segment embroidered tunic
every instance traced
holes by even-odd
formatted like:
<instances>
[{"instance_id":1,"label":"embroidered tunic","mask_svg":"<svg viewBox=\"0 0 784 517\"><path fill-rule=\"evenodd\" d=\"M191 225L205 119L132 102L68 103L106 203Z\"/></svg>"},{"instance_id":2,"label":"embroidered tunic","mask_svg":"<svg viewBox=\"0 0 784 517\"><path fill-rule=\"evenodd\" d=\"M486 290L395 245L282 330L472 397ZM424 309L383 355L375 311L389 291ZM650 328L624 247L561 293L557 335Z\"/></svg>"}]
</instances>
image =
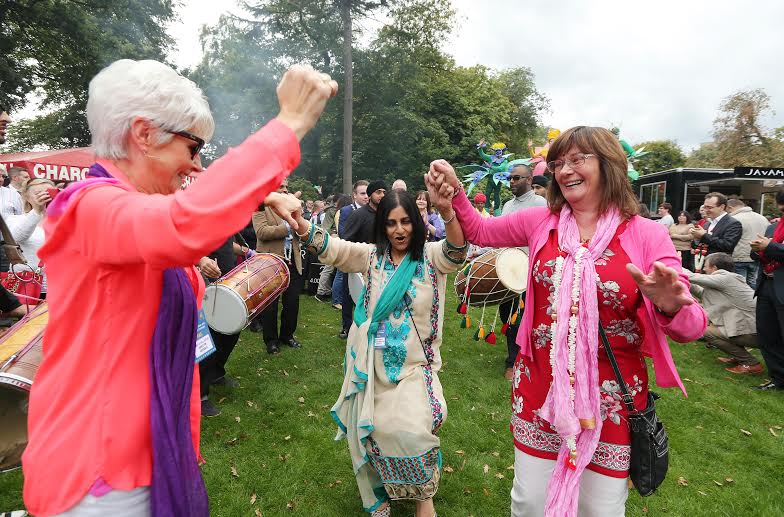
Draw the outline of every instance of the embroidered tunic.
<instances>
[{"instance_id":1,"label":"embroidered tunic","mask_svg":"<svg viewBox=\"0 0 784 517\"><path fill-rule=\"evenodd\" d=\"M538 413L546 398L552 378L550 363L550 330L553 296L552 278L557 255L566 256L559 250L557 230L552 230L546 243L534 259L532 282L528 289L533 289L537 306L525 309L534 311L531 341L533 356L530 360L520 354L515 365L512 400L513 413L511 427L516 447L527 454L543 458L556 460L562 439ZM595 264L597 275L597 294L600 322L604 327L623 376L639 410L647 404L648 379L646 366L640 349L643 337L637 312L642 302L642 295L624 266L631 261L620 246L619 236L627 229L625 222L620 225L603 256ZM620 388L600 340L598 354L602 427L600 440L588 469L612 477L627 478L630 458L630 436L627 421L628 411L622 402Z\"/></svg>"},{"instance_id":2,"label":"embroidered tunic","mask_svg":"<svg viewBox=\"0 0 784 517\"><path fill-rule=\"evenodd\" d=\"M371 512L388 499L427 499L435 496L440 478L441 457L438 431L447 415L447 407L438 375L442 363L440 354L446 275L458 269L463 261L464 255L453 260L447 254L446 241L426 243L424 252L425 260L418 265L407 291L411 311L402 301L385 321L386 339L384 348L368 347L368 336L353 324L349 332L346 355L346 369L341 400L350 401L346 388L357 381L355 367L364 370L357 356L364 350L372 350L373 371L354 395L358 401L352 409L361 427L372 430L358 450L352 446L356 442L356 429L333 414L340 429L338 439L346 435L365 511ZM326 239L320 230L308 248L318 254L322 263L331 264L348 273L361 272L365 274L367 289L364 308L370 316L383 290L396 270L389 257L377 256L376 245L350 242L333 237ZM372 396L372 404L362 398Z\"/></svg>"}]
</instances>

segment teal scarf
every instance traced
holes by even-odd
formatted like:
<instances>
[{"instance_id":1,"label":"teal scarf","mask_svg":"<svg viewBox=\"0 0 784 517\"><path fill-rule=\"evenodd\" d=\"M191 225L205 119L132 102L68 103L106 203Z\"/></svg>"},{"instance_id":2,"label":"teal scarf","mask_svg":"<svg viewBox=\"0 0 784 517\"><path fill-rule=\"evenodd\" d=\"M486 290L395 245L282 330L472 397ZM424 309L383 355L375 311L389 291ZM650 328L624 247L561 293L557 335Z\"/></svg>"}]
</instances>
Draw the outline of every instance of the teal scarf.
<instances>
[{"instance_id":1,"label":"teal scarf","mask_svg":"<svg viewBox=\"0 0 784 517\"><path fill-rule=\"evenodd\" d=\"M368 343L372 347L378 329L379 323L383 321L399 306L405 295L416 271L418 263L412 259L408 252L383 290L373 311L372 317L368 332ZM362 292L356 304L353 318L358 329L369 319L365 308L365 298L367 294L367 286Z\"/></svg>"}]
</instances>

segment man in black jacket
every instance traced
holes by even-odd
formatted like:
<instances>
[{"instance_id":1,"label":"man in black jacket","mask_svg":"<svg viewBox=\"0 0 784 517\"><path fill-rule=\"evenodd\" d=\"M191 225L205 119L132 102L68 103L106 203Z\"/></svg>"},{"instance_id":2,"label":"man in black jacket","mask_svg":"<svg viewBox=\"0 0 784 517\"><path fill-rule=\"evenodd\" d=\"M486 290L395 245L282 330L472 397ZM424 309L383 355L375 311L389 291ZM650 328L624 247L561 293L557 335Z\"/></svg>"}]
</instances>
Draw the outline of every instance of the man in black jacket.
<instances>
[{"instance_id":1,"label":"man in black jacket","mask_svg":"<svg viewBox=\"0 0 784 517\"><path fill-rule=\"evenodd\" d=\"M742 224L726 212L727 197L719 192L713 192L706 195L703 207L707 217L711 221L707 228L696 227L691 229L691 234L697 242L708 246L707 255L722 252L731 255L742 235Z\"/></svg>"},{"instance_id":2,"label":"man in black jacket","mask_svg":"<svg viewBox=\"0 0 784 517\"><path fill-rule=\"evenodd\" d=\"M368 203L348 214L345 223L341 220L342 233L340 237L347 241L356 242L375 243L375 237L374 232L376 212L378 205L385 195L387 188L382 179L370 183L367 188ZM348 284L348 278L344 283L344 292L342 308L342 328L340 338L347 338L353 319L354 304L349 293Z\"/></svg>"},{"instance_id":3,"label":"man in black jacket","mask_svg":"<svg viewBox=\"0 0 784 517\"><path fill-rule=\"evenodd\" d=\"M757 297L756 316L758 344L771 380L754 388L764 390L784 390L784 266L784 248L783 237L774 234L780 222L767 228L765 235L751 241L752 258L762 260L761 268L755 293ZM784 190L775 194L779 210L784 214Z\"/></svg>"}]
</instances>

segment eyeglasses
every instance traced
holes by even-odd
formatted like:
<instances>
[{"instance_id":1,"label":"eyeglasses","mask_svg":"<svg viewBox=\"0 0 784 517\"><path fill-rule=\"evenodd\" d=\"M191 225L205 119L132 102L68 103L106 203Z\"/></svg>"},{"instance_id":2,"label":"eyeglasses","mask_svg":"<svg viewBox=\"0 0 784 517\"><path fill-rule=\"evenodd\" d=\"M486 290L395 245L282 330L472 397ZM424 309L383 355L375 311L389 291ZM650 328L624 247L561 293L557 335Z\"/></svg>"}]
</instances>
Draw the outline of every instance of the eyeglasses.
<instances>
[{"instance_id":1,"label":"eyeglasses","mask_svg":"<svg viewBox=\"0 0 784 517\"><path fill-rule=\"evenodd\" d=\"M706 205L702 205L702 208L707 209L713 209L718 208L718 204L717 206Z\"/></svg>"},{"instance_id":2,"label":"eyeglasses","mask_svg":"<svg viewBox=\"0 0 784 517\"><path fill-rule=\"evenodd\" d=\"M522 179L527 179L531 178L531 176L513 175L511 176L510 177L510 181L519 181Z\"/></svg>"},{"instance_id":3,"label":"eyeglasses","mask_svg":"<svg viewBox=\"0 0 784 517\"><path fill-rule=\"evenodd\" d=\"M170 131L166 130L171 134L177 135L192 141L198 144L190 149L191 153L191 160L195 159L205 144L205 141L201 138L189 132L185 131Z\"/></svg>"},{"instance_id":4,"label":"eyeglasses","mask_svg":"<svg viewBox=\"0 0 784 517\"><path fill-rule=\"evenodd\" d=\"M568 165L573 170L581 167L585 162L587 158L596 156L593 154L576 154L573 160L556 160L547 162L547 169L552 173L559 173L562 169L564 165Z\"/></svg>"}]
</instances>

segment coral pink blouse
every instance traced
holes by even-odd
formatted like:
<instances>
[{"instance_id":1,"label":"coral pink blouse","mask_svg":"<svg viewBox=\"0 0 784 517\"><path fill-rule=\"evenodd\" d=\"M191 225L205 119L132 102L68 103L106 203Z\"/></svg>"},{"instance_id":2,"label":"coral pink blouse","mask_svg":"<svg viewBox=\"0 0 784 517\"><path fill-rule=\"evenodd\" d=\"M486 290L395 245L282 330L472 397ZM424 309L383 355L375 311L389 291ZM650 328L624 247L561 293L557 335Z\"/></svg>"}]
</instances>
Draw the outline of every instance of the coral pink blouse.
<instances>
[{"instance_id":1,"label":"coral pink blouse","mask_svg":"<svg viewBox=\"0 0 784 517\"><path fill-rule=\"evenodd\" d=\"M43 517L64 512L84 497L99 478L115 489L128 490L150 484L152 461L149 352L161 295L163 270L182 266L191 280L200 307L205 285L193 264L223 243L227 237L243 228L259 205L299 163L299 145L293 131L275 119L210 166L187 190L168 195L138 193L121 171L107 161L98 161L121 185L96 186L76 192L64 213L45 222L46 241L38 254L48 267L49 322L43 340L43 359L31 390L28 425L29 443L23 457L25 505L32 514ZM200 409L198 375L194 375L190 406L194 445L198 456Z\"/></svg>"}]
</instances>

